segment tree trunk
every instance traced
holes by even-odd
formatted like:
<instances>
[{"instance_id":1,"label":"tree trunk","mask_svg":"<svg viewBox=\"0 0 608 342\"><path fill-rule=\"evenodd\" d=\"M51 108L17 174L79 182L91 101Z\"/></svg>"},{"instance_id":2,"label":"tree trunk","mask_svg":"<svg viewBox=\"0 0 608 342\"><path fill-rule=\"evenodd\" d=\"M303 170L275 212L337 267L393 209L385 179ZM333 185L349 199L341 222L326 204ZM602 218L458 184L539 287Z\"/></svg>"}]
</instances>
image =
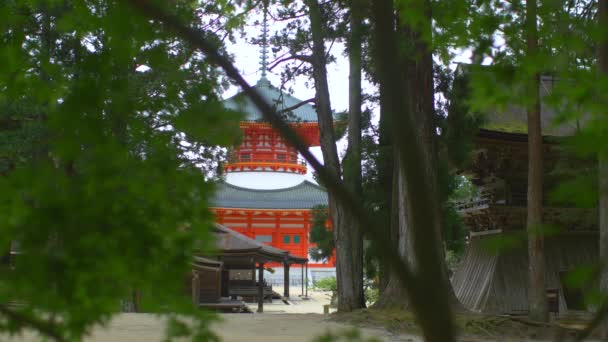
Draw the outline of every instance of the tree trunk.
<instances>
[{"instance_id":1,"label":"tree trunk","mask_svg":"<svg viewBox=\"0 0 608 342\"><path fill-rule=\"evenodd\" d=\"M362 238L357 230L351 228L357 221L352 217L346 215L346 211L329 190L329 207L333 225L334 236L336 243L336 269L338 292L338 310L347 312L362 307L363 290L362 279L362 243L356 243ZM320 7L317 0L306 0L311 24L313 77L315 85L315 94L320 134L320 143L325 166L330 171L337 182L341 182L341 172L333 128L333 118L328 88L326 64L326 53L324 43L324 31Z\"/></svg>"},{"instance_id":2,"label":"tree trunk","mask_svg":"<svg viewBox=\"0 0 608 342\"><path fill-rule=\"evenodd\" d=\"M362 193L361 141L362 91L361 83L362 57L362 36L363 4L361 0L352 0L350 12L350 35L348 43L350 73L349 78L349 105L348 128L348 147L343 161L344 183L354 195L360 197ZM363 241L362 230L357 220L351 220L351 224L343 226L350 231L343 231L339 238L351 239L351 257L352 261L350 266L355 277L361 278L359 284L362 288L358 291L360 296L360 307L365 307L365 299L363 287Z\"/></svg>"},{"instance_id":3,"label":"tree trunk","mask_svg":"<svg viewBox=\"0 0 608 342\"><path fill-rule=\"evenodd\" d=\"M599 248L600 260L603 264L600 276L600 289L606 298L608 298L608 266L605 264L608 260L608 155L605 150L600 152L598 159L599 193L599 232L600 236L599 243ZM608 34L604 31L598 45L598 73L599 79L604 81L608 79ZM605 29L608 25L608 0L599 0L598 13L598 27ZM608 338L608 319L605 319L602 327L602 331L604 338Z\"/></svg>"},{"instance_id":4,"label":"tree trunk","mask_svg":"<svg viewBox=\"0 0 608 342\"><path fill-rule=\"evenodd\" d=\"M410 267L414 268L412 261L413 257L411 252L413 249L408 245L412 242L411 231L408 226L406 206L408 202L406 198L407 194L406 188L404 171L400 166L400 157L396 152L393 158L393 174L391 178L393 182L391 194L391 218L389 230L390 238L395 243L391 247L396 249L403 260L407 262ZM401 282L398 274L390 270L386 274L386 284L377 301L373 307L384 309L407 309L409 305L408 297L404 286Z\"/></svg>"},{"instance_id":5,"label":"tree trunk","mask_svg":"<svg viewBox=\"0 0 608 342\"><path fill-rule=\"evenodd\" d=\"M536 321L548 321L545 286L544 239L541 229L542 219L543 180L542 167L542 143L540 93L540 74L536 71L529 83L528 93L533 98L527 110L528 122L528 146L529 150L528 175L527 210L528 249L529 261L529 289L528 293L529 313L529 318ZM529 57L536 55L538 42L537 33L537 9L535 0L529 0L526 5L526 21L527 53Z\"/></svg>"},{"instance_id":6,"label":"tree trunk","mask_svg":"<svg viewBox=\"0 0 608 342\"><path fill-rule=\"evenodd\" d=\"M390 237L390 241L396 242L397 230L396 226L397 221L393 216L394 211L392 203L394 203L393 198L395 186L393 173L395 172L394 165L395 161L393 145L391 134L390 114L386 111L387 105L387 91L384 84L379 84L380 100L379 137L378 179L379 185L381 187L384 197L382 201L385 217L378 217L379 225L386 227L385 234ZM379 274L379 282L380 294L384 293L390 281L390 271L385 267L380 267ZM392 247L396 249L398 245L395 243ZM378 248L385 248L386 246L375 247ZM381 305L381 302L377 302L377 305ZM379 300L383 299L382 295Z\"/></svg>"},{"instance_id":7,"label":"tree trunk","mask_svg":"<svg viewBox=\"0 0 608 342\"><path fill-rule=\"evenodd\" d=\"M361 81L362 59L362 5L360 0L351 0L350 23L350 35L347 49L348 53L350 73L349 78L349 104L348 127L348 145L343 162L344 176L344 182L356 196L362 194L361 157L361 120L362 92Z\"/></svg>"},{"instance_id":8,"label":"tree trunk","mask_svg":"<svg viewBox=\"0 0 608 342\"><path fill-rule=\"evenodd\" d=\"M414 126L420 140L423 151L423 160L419 161L428 177L427 191L433 202L438 204L433 206L434 217L441 217L438 177L438 155L435 116L432 54L428 45L423 39L423 32L411 29L408 25L402 25L401 34L403 41L409 41L413 45L413 49L408 56L401 56L401 66L403 81L407 83L407 97L408 109L415 121ZM415 271L418 264L414 258L412 241L411 224L408 219L411 215L410 201L407 197L407 185L404 172L396 160L394 176L399 178L394 182L397 194L394 198L397 204L393 206L396 211L397 227L396 237L399 252ZM378 307L408 307L408 302L402 287L396 275L391 275L383 297L379 302ZM462 308L450 284L443 247L436 250L442 271L440 285L447 293L452 307ZM441 227L438 219L438 224L433 226L434 229L432 233L437 245L442 246ZM430 12L427 12L428 24L423 28L430 35Z\"/></svg>"},{"instance_id":9,"label":"tree trunk","mask_svg":"<svg viewBox=\"0 0 608 342\"><path fill-rule=\"evenodd\" d=\"M398 54L403 45L403 41L396 31L396 10L392 0L377 0L372 3L374 27L374 36L379 80L385 107L383 111L391 116L392 136L394 140L395 152L398 156L399 177L404 180L402 187L406 194L399 199L399 229L412 242L403 244L405 248L409 247L407 260L414 263L415 281L407 285L407 297L422 329L425 341L455 341L455 335L451 308L444 267L445 260L441 258L442 250L440 227L439 205L435 172L428 172L432 159L427 152L432 151L425 147L424 137L428 135L419 130L425 123L420 123L419 116L412 112L412 103L408 103L413 93L409 85L397 71L402 70L403 60ZM422 0L417 5L430 8L428 1ZM430 28L430 17L426 26ZM430 112L422 112L430 116Z\"/></svg>"}]
</instances>

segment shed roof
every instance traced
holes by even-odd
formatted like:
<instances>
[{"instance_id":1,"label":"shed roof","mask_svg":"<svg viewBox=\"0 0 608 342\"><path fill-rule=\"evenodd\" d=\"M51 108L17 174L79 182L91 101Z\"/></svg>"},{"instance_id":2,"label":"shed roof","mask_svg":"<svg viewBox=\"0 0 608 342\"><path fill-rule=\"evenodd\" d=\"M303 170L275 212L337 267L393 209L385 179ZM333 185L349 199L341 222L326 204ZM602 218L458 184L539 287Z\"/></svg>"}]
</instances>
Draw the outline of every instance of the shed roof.
<instances>
[{"instance_id":1,"label":"shed roof","mask_svg":"<svg viewBox=\"0 0 608 342\"><path fill-rule=\"evenodd\" d=\"M199 270L215 271L219 271L222 267L223 263L220 261L206 258L199 256L194 256L193 261L191 264L193 269L201 271Z\"/></svg>"},{"instance_id":2,"label":"shed roof","mask_svg":"<svg viewBox=\"0 0 608 342\"><path fill-rule=\"evenodd\" d=\"M281 262L286 261L293 263L305 263L308 259L290 255L287 251L270 246L257 241L237 232L219 224L215 224L214 233L216 237L216 247L221 253L227 255L236 254L241 255L250 254L254 254L260 257L268 260Z\"/></svg>"},{"instance_id":3,"label":"shed roof","mask_svg":"<svg viewBox=\"0 0 608 342\"><path fill-rule=\"evenodd\" d=\"M275 106L276 110L280 112L293 107L298 107L282 113L287 122L318 122L316 110L310 103L303 103L303 105L301 100L290 95L273 86L267 78L262 77L253 87L267 102ZM240 92L224 101L224 106L229 109L243 113L245 117L244 121L264 121L262 113L248 96L244 92Z\"/></svg>"},{"instance_id":4,"label":"shed roof","mask_svg":"<svg viewBox=\"0 0 608 342\"><path fill-rule=\"evenodd\" d=\"M212 206L224 208L276 209L310 209L318 205L327 205L328 201L327 193L325 189L309 181L306 180L296 186L280 189L266 190L243 188L224 182L219 182L217 190L212 200Z\"/></svg>"},{"instance_id":5,"label":"shed roof","mask_svg":"<svg viewBox=\"0 0 608 342\"><path fill-rule=\"evenodd\" d=\"M194 256L193 261L196 265L197 264L208 266L212 266L221 267L222 263L221 261L216 260L203 257L199 256Z\"/></svg>"}]
</instances>

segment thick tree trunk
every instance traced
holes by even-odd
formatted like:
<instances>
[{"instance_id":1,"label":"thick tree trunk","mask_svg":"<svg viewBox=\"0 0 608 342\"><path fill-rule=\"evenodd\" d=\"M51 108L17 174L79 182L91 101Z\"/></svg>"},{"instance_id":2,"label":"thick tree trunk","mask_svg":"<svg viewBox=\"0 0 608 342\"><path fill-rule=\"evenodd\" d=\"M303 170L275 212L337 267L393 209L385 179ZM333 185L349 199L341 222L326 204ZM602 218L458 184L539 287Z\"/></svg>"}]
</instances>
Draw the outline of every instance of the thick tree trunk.
<instances>
[{"instance_id":1,"label":"thick tree trunk","mask_svg":"<svg viewBox=\"0 0 608 342\"><path fill-rule=\"evenodd\" d=\"M329 207L333 225L334 236L336 243L336 268L338 292L338 311L350 311L362 307L362 243L356 243L361 239L361 235L356 228L351 227L357 222L353 217L347 216L345 210L330 191L328 195L329 199ZM313 77L316 91L315 97L320 131L320 143L325 165L335 178L336 182L341 182L341 172L333 128L333 118L328 88L326 64L326 53L324 45L324 32L321 11L317 0L306 0L305 2L309 10L313 45L312 50Z\"/></svg>"},{"instance_id":2,"label":"thick tree trunk","mask_svg":"<svg viewBox=\"0 0 608 342\"><path fill-rule=\"evenodd\" d=\"M361 141L362 91L361 83L362 57L362 38L363 4L361 0L351 0L350 19L350 35L348 45L350 74L349 79L349 106L348 129L348 146L343 163L344 180L345 184L355 195L360 197L362 193ZM351 248L351 257L353 261L350 266L355 277L360 278L360 307L365 307L365 299L363 287L363 236L361 227L357 220L350 220L352 224L343 227L350 227L348 232L343 232L339 238L345 238L350 240Z\"/></svg>"},{"instance_id":3,"label":"thick tree trunk","mask_svg":"<svg viewBox=\"0 0 608 342\"><path fill-rule=\"evenodd\" d=\"M347 49L348 53L350 74L349 75L349 105L348 128L348 147L343 161L344 167L344 182L356 196L362 194L361 157L361 123L362 89L361 85L362 55L362 5L361 0L351 0L350 21L350 35Z\"/></svg>"},{"instance_id":4,"label":"thick tree trunk","mask_svg":"<svg viewBox=\"0 0 608 342\"><path fill-rule=\"evenodd\" d=\"M407 215L403 220L410 224L407 234L411 234L411 242L405 246L411 246L412 253L415 257L415 281L406 285L408 299L422 329L425 341L447 342L456 340L449 296L443 276L445 272L441 265L445 263L438 251L442 246L438 233L440 225L439 204L429 185L436 181L427 171L424 144L416 117L411 111L407 101L410 93L409 84L395 70L402 70L402 59L399 55L403 42L397 34L395 22L396 10L392 0L375 0L372 4L374 27L374 35L378 72L378 78L380 82L385 113L391 116L392 135L396 152L399 157L399 167L403 172L406 195L404 200L413 199L407 202ZM428 2L424 1L423 5L428 6Z\"/></svg>"},{"instance_id":5,"label":"thick tree trunk","mask_svg":"<svg viewBox=\"0 0 608 342\"><path fill-rule=\"evenodd\" d=\"M600 276L600 289L604 295L608 297L608 263L608 154L605 150L600 152L598 159L599 193L599 232L600 236L599 243L599 248L600 260L603 264L602 270ZM599 78L604 80L608 79L608 35L605 30L598 45L598 74ZM598 15L598 27L605 29L608 25L608 0L599 0ZM608 338L608 319L605 319L602 326L602 332L605 338Z\"/></svg>"},{"instance_id":6,"label":"thick tree trunk","mask_svg":"<svg viewBox=\"0 0 608 342\"><path fill-rule=\"evenodd\" d=\"M438 153L434 104L434 92L432 55L428 44L424 41L423 32L412 30L408 25L403 25L401 32L404 40L412 43L413 49L408 56L402 56L402 62L403 82L407 82L407 101L409 110L415 121L415 128L421 143L424 158L420 162L428 176L427 190L434 203L440 203L438 176ZM397 161L394 176L398 178L395 183L394 191L397 191L395 210L398 224L396 235L400 254L416 272L417 263L414 259L411 229L411 223L407 220L411 214L410 201L407 197L407 186L404 173ZM386 288L378 305L380 307L407 307L408 303L403 287L399 282L397 276L392 275ZM439 286L445 289L453 307L461 309L461 305L455 295L449 280L443 247L438 248L436 257L441 263L442 272ZM439 223L433 226L433 237L438 245L442 247L441 227ZM441 216L440 205L435 205L433 209L437 218ZM428 24L424 29L430 32L430 13L426 13L429 19Z\"/></svg>"},{"instance_id":7,"label":"thick tree trunk","mask_svg":"<svg viewBox=\"0 0 608 342\"><path fill-rule=\"evenodd\" d=\"M394 166L394 152L391 134L390 114L386 112L387 104L387 91L384 84L379 84L380 100L379 137L378 181L384 196L382 200L384 217L382 216L378 218L380 226L386 227L384 234L390 237L390 241L397 242L396 238L398 229L396 227L397 220L393 218L394 211L392 207L395 184L393 175L395 171ZM390 271L385 267L381 267L379 271L379 282L380 294L384 293L390 281ZM381 306L383 297L381 296L377 305ZM392 247L397 248L396 242ZM384 248L385 246L375 248Z\"/></svg>"},{"instance_id":8,"label":"thick tree trunk","mask_svg":"<svg viewBox=\"0 0 608 342\"><path fill-rule=\"evenodd\" d=\"M529 264L529 285L528 298L530 319L538 321L548 321L546 298L545 283L544 238L541 231L542 215L543 183L541 115L540 96L539 92L540 86L540 74L536 71L529 83L528 94L533 97L527 111L528 121L528 143L529 151L528 174L527 211L528 246ZM526 7L526 20L527 52L528 56L534 56L537 52L537 9L535 0L528 0Z\"/></svg>"},{"instance_id":9,"label":"thick tree trunk","mask_svg":"<svg viewBox=\"0 0 608 342\"><path fill-rule=\"evenodd\" d=\"M396 152L393 158L394 163L393 167L391 199L391 219L389 231L391 241L394 241L392 248L396 248L403 261L406 261L411 268L414 269L411 241L412 241L411 231L407 217L406 205L410 202L406 199L407 195L404 170L400 166L400 157ZM379 298L374 307L382 309L405 309L409 308L409 303L407 293L404 286L400 280L399 275L389 269L386 273L386 284Z\"/></svg>"},{"instance_id":10,"label":"thick tree trunk","mask_svg":"<svg viewBox=\"0 0 608 342\"><path fill-rule=\"evenodd\" d=\"M407 224L404 230L406 237L411 236L411 243L405 244L405 248L410 247L410 251L406 251L407 255L414 255L411 259L414 263L415 281L406 285L408 299L422 329L426 341L454 341L455 337L449 294L444 276L445 272L441 249L439 206L437 193L433 194L437 186L435 174L427 172L431 159L427 157L424 140L425 134L418 130L420 124L417 116L410 110L411 105L406 102L411 99L411 91L408 83L395 71L402 70L403 60L397 55L404 43L395 30L395 8L392 0L375 0L372 5L374 25L374 35L378 64L378 76L384 95L385 113L391 114L392 136L395 142L395 151L399 157L398 164L401 171L398 178L403 178L405 194L399 206L401 211L399 221ZM430 2L422 0L418 5L428 8Z\"/></svg>"}]
</instances>

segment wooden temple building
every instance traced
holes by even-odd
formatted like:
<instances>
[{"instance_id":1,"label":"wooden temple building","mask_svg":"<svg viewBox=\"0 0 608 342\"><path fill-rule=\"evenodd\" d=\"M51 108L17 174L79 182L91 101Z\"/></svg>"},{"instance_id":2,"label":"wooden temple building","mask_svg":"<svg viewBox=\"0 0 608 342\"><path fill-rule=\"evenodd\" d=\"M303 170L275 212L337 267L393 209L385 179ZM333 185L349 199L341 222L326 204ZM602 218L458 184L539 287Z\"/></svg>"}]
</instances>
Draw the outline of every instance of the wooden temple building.
<instances>
[{"instance_id":1,"label":"wooden temple building","mask_svg":"<svg viewBox=\"0 0 608 342\"><path fill-rule=\"evenodd\" d=\"M522 107L508 106L503 110L485 113L485 122L473 139L474 148L470 165L463 171L478 188L478 196L468 201L459 204L459 211L470 231L467 249L460 265L453 275L452 282L457 296L464 306L474 311L505 314L525 314L528 310L527 290L528 286L528 259L526 233L527 169L528 165L527 120L526 112ZM566 286L565 275L581 266L595 265L598 259L597 212L595 208L581 208L567 203L556 203L549 198L552 189L569 177L558 171L565 166L583 172L593 169L593 162L581 160L567 154L561 146L562 141L576 132L577 124L554 126L555 110L543 103L542 114L544 191L543 223L553 227L554 232L545 236L546 287L549 301L553 306L552 311L559 314L569 311L586 309L583 301L582 290ZM550 94L555 81L552 77L541 77L541 98ZM500 251L490 248L498 244L504 247Z\"/></svg>"},{"instance_id":2,"label":"wooden temple building","mask_svg":"<svg viewBox=\"0 0 608 342\"><path fill-rule=\"evenodd\" d=\"M280 264L287 269L292 265L307 266L308 259L295 256L286 251L275 248L259 242L223 226L216 224L213 230L216 245L214 251L202 256L195 257L192 264L192 273L186 286L192 294L193 303L201 307L223 311L246 311L246 307L240 299L255 299L258 304L257 312L263 312L264 301L275 297L284 298L290 298L290 272L284 272L284 284L281 295L274 291L272 286L265 281L265 270L267 265L271 263ZM302 278L304 278L304 267L302 267Z\"/></svg>"},{"instance_id":3,"label":"wooden temple building","mask_svg":"<svg viewBox=\"0 0 608 342\"><path fill-rule=\"evenodd\" d=\"M307 177L307 165L298 155L297 151L284 140L282 136L263 120L262 114L244 93L239 93L225 101L226 107L244 114L244 118L240 124L243 135L241 143L230 151L228 163L224 165L225 179L218 184L216 194L212 201L212 210L218 223L266 245L287 251L296 257L307 258L313 245L309 240L313 207L328 204L327 191ZM316 110L310 103L298 99L274 87L264 75L254 87L268 103L274 104L276 108L309 146L319 146L319 133ZM310 263L311 270L323 270L335 275L334 258L322 262ZM281 280L284 269L282 263L270 262L269 266L276 268L274 282Z\"/></svg>"}]
</instances>

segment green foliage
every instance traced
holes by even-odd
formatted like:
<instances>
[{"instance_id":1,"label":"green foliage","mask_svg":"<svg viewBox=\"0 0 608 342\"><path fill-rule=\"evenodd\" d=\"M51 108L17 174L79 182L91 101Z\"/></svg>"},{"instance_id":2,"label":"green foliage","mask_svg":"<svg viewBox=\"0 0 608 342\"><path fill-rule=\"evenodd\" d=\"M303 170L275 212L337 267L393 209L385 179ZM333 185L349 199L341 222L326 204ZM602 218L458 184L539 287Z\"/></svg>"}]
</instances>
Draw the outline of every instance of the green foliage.
<instances>
[{"instance_id":1,"label":"green foliage","mask_svg":"<svg viewBox=\"0 0 608 342\"><path fill-rule=\"evenodd\" d=\"M365 286L364 291L365 300L368 307L372 305L378 300L380 296L380 292L378 287L376 286Z\"/></svg>"},{"instance_id":2,"label":"green foliage","mask_svg":"<svg viewBox=\"0 0 608 342\"><path fill-rule=\"evenodd\" d=\"M7 1L0 4L0 55L4 61L0 67L0 170L0 247L16 243L19 254L0 277L0 302L20 301L26 305L0 310L0 330L16 333L27 327L46 331L42 328L49 325L56 335L68 340L79 340L96 325L106 323L120 308L121 300L132 298L134 290L141 294L141 306L153 312L172 313L170 334L204 340L214 339L207 327L208 315L194 307L183 286L193 254L212 245L208 231L213 219L207 208L213 185L202 176L206 166L216 165L222 153L215 146L230 144L238 127L238 115L222 110L219 94L223 88L220 73L184 42L171 36L121 1ZM173 1L170 9L185 22L198 26L199 19L192 10L196 1ZM189 158L209 145L207 160Z\"/></svg>"},{"instance_id":3,"label":"green foliage","mask_svg":"<svg viewBox=\"0 0 608 342\"><path fill-rule=\"evenodd\" d=\"M457 173L470 163L470 156L473 146L473 138L482 123L482 116L475 112L471 112L466 94L470 90L466 77L454 77L444 68L436 65L435 69L436 77L440 80L436 87L436 91L446 96L446 101L438 101L437 105L439 116L439 126L441 130L439 142L444 157L439 161L439 182L442 216L442 230L444 243L449 255L452 255L456 260L464 252L467 230L456 208L456 203L473 197L476 192L474 185L464 176Z\"/></svg>"},{"instance_id":4,"label":"green foliage","mask_svg":"<svg viewBox=\"0 0 608 342\"><path fill-rule=\"evenodd\" d=\"M577 207L584 208L593 208L597 206L598 200L598 196L597 177L593 171L588 173L582 173L562 182L550 193L551 202L563 206Z\"/></svg>"},{"instance_id":5,"label":"green foliage","mask_svg":"<svg viewBox=\"0 0 608 342\"><path fill-rule=\"evenodd\" d=\"M325 291L330 291L334 292L337 291L337 282L336 277L327 277L314 282L313 286L318 289Z\"/></svg>"},{"instance_id":6,"label":"green foliage","mask_svg":"<svg viewBox=\"0 0 608 342\"><path fill-rule=\"evenodd\" d=\"M444 244L447 250L453 252L458 256L463 254L466 244L466 238L468 234L467 230L458 212L452 202L446 202L442 208L442 224Z\"/></svg>"},{"instance_id":7,"label":"green foliage","mask_svg":"<svg viewBox=\"0 0 608 342\"><path fill-rule=\"evenodd\" d=\"M453 252L457 256L461 255L464 251L467 233L467 229L464 224L461 217L456 208L456 202L475 193L473 186L466 178L449 172L443 168L440 171L440 188L442 195L442 207L441 205L443 239L446 249Z\"/></svg>"},{"instance_id":8,"label":"green foliage","mask_svg":"<svg viewBox=\"0 0 608 342\"><path fill-rule=\"evenodd\" d=\"M446 263L447 267L450 272L451 273L455 271L461 260L462 255L461 251L456 252L452 250L448 249L447 251L446 249L446 254L445 259L446 257Z\"/></svg>"},{"instance_id":9,"label":"green foliage","mask_svg":"<svg viewBox=\"0 0 608 342\"><path fill-rule=\"evenodd\" d=\"M324 260L329 258L333 255L335 247L335 241L333 235L333 233L326 225L329 219L329 212L327 206L320 205L313 208L312 222L309 239L312 244L313 242L316 246L312 248L309 252L313 260L318 261Z\"/></svg>"},{"instance_id":10,"label":"green foliage","mask_svg":"<svg viewBox=\"0 0 608 342\"><path fill-rule=\"evenodd\" d=\"M13 307L0 305L0 330L17 333L29 326L50 335L78 341L97 324L106 323L119 308L120 301L141 292L141 306L153 312L170 312L168 333L174 336L193 336L198 340L212 339L202 312L194 309L182 286L193 254L210 247L208 228L212 222L207 200L214 188L210 182L223 156L222 146L231 145L238 133L237 114L223 110L219 95L225 85L222 74L188 44L119 1L8 0L0 3L0 194L0 246L17 245L20 253L0 274L0 303L19 301L26 305ZM561 80L544 100L557 109L554 123L576 123L578 128L570 143L583 159L608 154L607 133L608 79L595 76L596 42L603 29L594 24L595 1L541 1L539 13L539 54L526 56L523 22L524 1L397 1L401 21L414 29L423 28L429 12L433 16L432 32L422 32L423 37L447 66L457 51L473 50L473 64L492 63L491 72L479 72L454 80L451 71L436 69L437 93L452 94L449 102L437 106L441 146L440 182L443 232L449 260L454 260L464 247L464 228L454 208L454 201L474 195L471 185L452 171L465 165L472 146L472 137L479 126L506 131L526 132L525 123L507 118L499 122L484 122L479 113L531 104L526 88L535 73L550 74ZM363 147L363 200L373 221L390 229L392 154L390 139L383 130L391 123L371 124L367 113ZM247 15L235 15L238 5L250 10L256 5L249 1L206 1L180 0L162 4L189 26L204 30L223 52L221 35L233 40L233 34L245 21ZM305 9L300 2L281 1L277 16L288 21L283 30L272 39L277 52L305 56L310 53L310 33L307 21L299 19ZM595 167L586 167L580 178L560 176L554 201L592 208L597 198ZM327 39L340 42L348 32L348 3L331 1L320 4ZM327 208L316 208L311 237L320 259L329 257L335 246L332 232L326 229ZM495 253L525 245L525 235L512 234L490 242ZM291 58L282 75L284 79L310 74L311 68ZM369 53L364 66L370 80L377 82L376 63ZM376 279L374 253L366 253L368 278ZM589 280L593 273L583 270L572 276L579 282ZM368 250L391 247L367 243ZM375 42L367 36L365 49L371 49ZM358 340L356 333L342 337Z\"/></svg>"},{"instance_id":11,"label":"green foliage","mask_svg":"<svg viewBox=\"0 0 608 342\"><path fill-rule=\"evenodd\" d=\"M483 240L482 247L488 252L492 254L498 255L506 253L511 250L514 250L520 248L524 248L526 245L527 237L524 231L521 231L508 234L493 235Z\"/></svg>"}]
</instances>

